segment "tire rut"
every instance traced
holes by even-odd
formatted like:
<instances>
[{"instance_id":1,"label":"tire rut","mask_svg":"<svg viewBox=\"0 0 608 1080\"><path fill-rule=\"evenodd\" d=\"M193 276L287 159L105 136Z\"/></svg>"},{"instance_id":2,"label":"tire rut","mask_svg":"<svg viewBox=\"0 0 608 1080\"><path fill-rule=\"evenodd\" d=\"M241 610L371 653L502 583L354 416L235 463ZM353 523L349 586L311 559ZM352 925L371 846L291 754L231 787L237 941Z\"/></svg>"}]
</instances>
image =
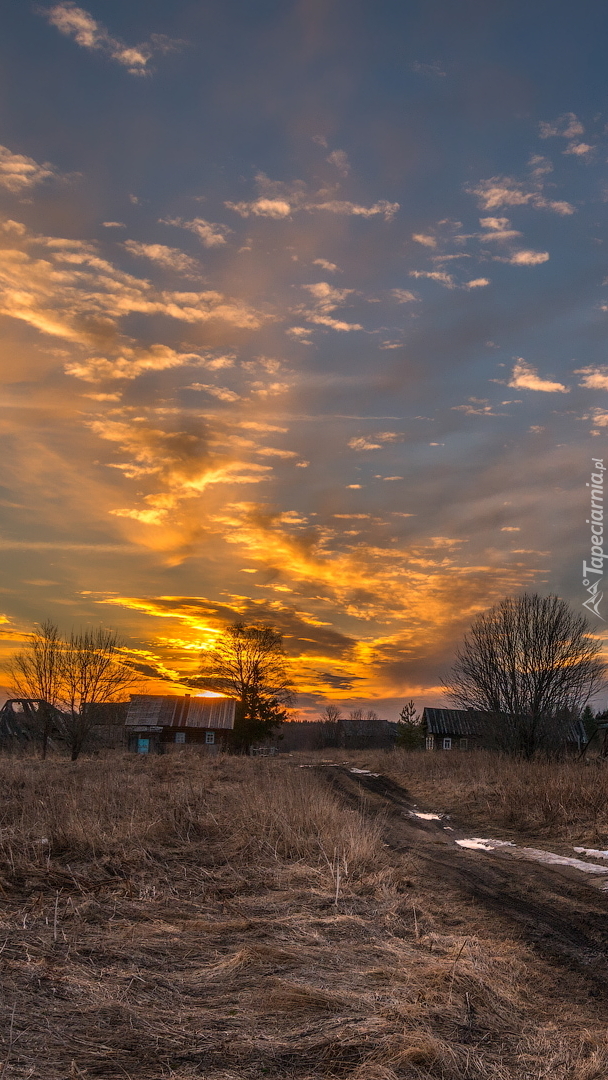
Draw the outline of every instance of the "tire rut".
<instances>
[{"instance_id":1,"label":"tire rut","mask_svg":"<svg viewBox=\"0 0 608 1080\"><path fill-rule=\"evenodd\" d=\"M517 927L518 935L545 958L584 978L592 997L604 997L608 992L608 894L600 894L590 885L557 874L542 864L526 863L491 852L474 852L458 847L438 823L415 819L412 800L407 791L387 777L353 773L342 766L321 770L334 790L364 812L386 814L386 842L396 853L408 851L424 861L432 877L450 886L497 918Z\"/></svg>"}]
</instances>

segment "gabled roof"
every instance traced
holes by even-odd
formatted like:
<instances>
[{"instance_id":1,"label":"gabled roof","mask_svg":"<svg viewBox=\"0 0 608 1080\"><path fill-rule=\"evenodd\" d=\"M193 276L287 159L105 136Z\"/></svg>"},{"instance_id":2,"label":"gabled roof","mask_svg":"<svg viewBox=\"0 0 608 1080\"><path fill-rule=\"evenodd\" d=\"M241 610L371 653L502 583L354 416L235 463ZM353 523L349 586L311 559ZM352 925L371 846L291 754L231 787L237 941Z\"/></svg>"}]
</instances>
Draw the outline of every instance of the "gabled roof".
<instances>
[{"instance_id":1,"label":"gabled roof","mask_svg":"<svg viewBox=\"0 0 608 1080\"><path fill-rule=\"evenodd\" d=\"M57 708L43 699L29 698L16 698L5 701L0 710L0 738L14 738L24 740L35 738L40 729L40 718L46 710L46 717L51 720L55 728L60 727L64 716Z\"/></svg>"},{"instance_id":2,"label":"gabled roof","mask_svg":"<svg viewBox=\"0 0 608 1080\"><path fill-rule=\"evenodd\" d=\"M433 708L424 708L423 713L423 722L426 722L428 734L432 734L463 737L481 735L481 726L479 715L471 711Z\"/></svg>"},{"instance_id":3,"label":"gabled roof","mask_svg":"<svg viewBox=\"0 0 608 1080\"><path fill-rule=\"evenodd\" d=\"M462 737L482 735L486 714L474 711L445 709L424 708L423 713L423 722L426 722L428 734ZM569 725L567 731L567 742L584 744L587 740L584 726L581 720L573 720ZM509 717L503 717L507 722Z\"/></svg>"},{"instance_id":4,"label":"gabled roof","mask_svg":"<svg viewBox=\"0 0 608 1080\"><path fill-rule=\"evenodd\" d=\"M126 727L156 726L161 727L223 729L231 730L234 726L236 701L232 699L223 697L200 697L168 695L141 695L132 695L125 722Z\"/></svg>"}]
</instances>

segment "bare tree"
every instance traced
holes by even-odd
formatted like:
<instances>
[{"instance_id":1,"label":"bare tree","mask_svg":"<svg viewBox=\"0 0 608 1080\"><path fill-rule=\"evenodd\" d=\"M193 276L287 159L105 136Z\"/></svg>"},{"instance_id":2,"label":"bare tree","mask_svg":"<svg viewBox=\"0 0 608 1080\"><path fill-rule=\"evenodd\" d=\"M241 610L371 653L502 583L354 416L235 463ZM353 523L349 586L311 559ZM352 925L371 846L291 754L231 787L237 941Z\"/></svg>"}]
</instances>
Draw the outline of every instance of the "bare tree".
<instances>
[{"instance_id":1,"label":"bare tree","mask_svg":"<svg viewBox=\"0 0 608 1080\"><path fill-rule=\"evenodd\" d=\"M293 703L294 693L288 676L281 632L270 626L258 626L235 623L224 630L213 647L201 653L201 676L196 685L238 698L239 702L232 740L233 748L246 753L254 741L267 737L286 719L288 706Z\"/></svg>"},{"instance_id":2,"label":"bare tree","mask_svg":"<svg viewBox=\"0 0 608 1080\"><path fill-rule=\"evenodd\" d=\"M73 762L78 758L95 723L95 706L117 701L141 682L141 676L124 662L120 650L121 646L115 631L101 628L95 630L73 631L61 650L61 693L65 710L63 727Z\"/></svg>"},{"instance_id":3,"label":"bare tree","mask_svg":"<svg viewBox=\"0 0 608 1080\"><path fill-rule=\"evenodd\" d=\"M321 712L319 718L317 743L319 749L339 747L340 742L341 724L344 719L343 715L339 706L332 704L328 704Z\"/></svg>"},{"instance_id":4,"label":"bare tree","mask_svg":"<svg viewBox=\"0 0 608 1080\"><path fill-rule=\"evenodd\" d=\"M38 699L41 703L37 715L37 729L34 734L41 739L41 757L45 759L48 748L48 742L57 720L56 710L62 703L62 643L57 625L50 620L46 620L34 629L28 637L26 647L14 656L8 665L11 691L14 697Z\"/></svg>"},{"instance_id":5,"label":"bare tree","mask_svg":"<svg viewBox=\"0 0 608 1080\"><path fill-rule=\"evenodd\" d=\"M42 743L42 757L46 756L50 734L57 727L70 750L72 760L77 760L96 721L95 706L119 700L141 683L141 676L123 660L120 650L121 646L115 631L102 629L72 632L68 640L61 638L57 625L48 619L29 635L26 647L14 657L9 666L12 689L17 697L40 699L47 704L39 709L39 728L36 732Z\"/></svg>"},{"instance_id":6,"label":"bare tree","mask_svg":"<svg viewBox=\"0 0 608 1080\"><path fill-rule=\"evenodd\" d=\"M349 716L349 721L361 724L367 723L370 724L377 723L380 718L374 709L368 709L366 712L360 707L350 711Z\"/></svg>"},{"instance_id":7,"label":"bare tree","mask_svg":"<svg viewBox=\"0 0 608 1080\"><path fill-rule=\"evenodd\" d=\"M322 711L320 715L320 721L326 724L335 724L344 719L340 707L329 703Z\"/></svg>"},{"instance_id":8,"label":"bare tree","mask_svg":"<svg viewBox=\"0 0 608 1080\"><path fill-rule=\"evenodd\" d=\"M565 743L569 727L590 699L603 686L605 666L600 658L601 642L590 636L587 619L574 613L565 601L554 595L525 594L519 597L504 599L477 617L457 654L457 658L445 687L456 705L485 714L486 722L493 718L491 725L498 747L529 757L540 749L558 748Z\"/></svg>"}]
</instances>

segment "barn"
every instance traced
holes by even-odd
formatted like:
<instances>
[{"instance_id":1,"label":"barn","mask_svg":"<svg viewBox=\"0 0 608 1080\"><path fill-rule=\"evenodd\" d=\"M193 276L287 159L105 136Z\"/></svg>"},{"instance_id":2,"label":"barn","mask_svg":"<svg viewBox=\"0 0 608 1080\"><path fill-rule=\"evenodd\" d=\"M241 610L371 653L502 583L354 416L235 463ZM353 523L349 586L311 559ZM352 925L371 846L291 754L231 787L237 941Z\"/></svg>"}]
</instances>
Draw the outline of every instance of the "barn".
<instances>
[{"instance_id":1,"label":"barn","mask_svg":"<svg viewBox=\"0 0 608 1080\"><path fill-rule=\"evenodd\" d=\"M187 695L152 695L139 694L131 696L125 721L128 749L141 754L164 752L169 746L197 745L212 753L224 748L229 733L234 727L236 700L223 697L202 697Z\"/></svg>"}]
</instances>

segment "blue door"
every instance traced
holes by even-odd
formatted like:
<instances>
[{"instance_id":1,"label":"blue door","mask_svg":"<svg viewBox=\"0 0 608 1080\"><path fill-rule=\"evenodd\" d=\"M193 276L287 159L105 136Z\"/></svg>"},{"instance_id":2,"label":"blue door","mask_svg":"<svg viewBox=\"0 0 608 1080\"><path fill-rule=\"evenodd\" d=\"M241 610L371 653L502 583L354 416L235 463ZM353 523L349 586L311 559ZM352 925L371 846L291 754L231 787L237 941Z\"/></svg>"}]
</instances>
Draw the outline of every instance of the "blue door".
<instances>
[{"instance_id":1,"label":"blue door","mask_svg":"<svg viewBox=\"0 0 608 1080\"><path fill-rule=\"evenodd\" d=\"M137 752L141 754L148 754L149 752L150 739L146 737L138 738L137 743Z\"/></svg>"}]
</instances>

